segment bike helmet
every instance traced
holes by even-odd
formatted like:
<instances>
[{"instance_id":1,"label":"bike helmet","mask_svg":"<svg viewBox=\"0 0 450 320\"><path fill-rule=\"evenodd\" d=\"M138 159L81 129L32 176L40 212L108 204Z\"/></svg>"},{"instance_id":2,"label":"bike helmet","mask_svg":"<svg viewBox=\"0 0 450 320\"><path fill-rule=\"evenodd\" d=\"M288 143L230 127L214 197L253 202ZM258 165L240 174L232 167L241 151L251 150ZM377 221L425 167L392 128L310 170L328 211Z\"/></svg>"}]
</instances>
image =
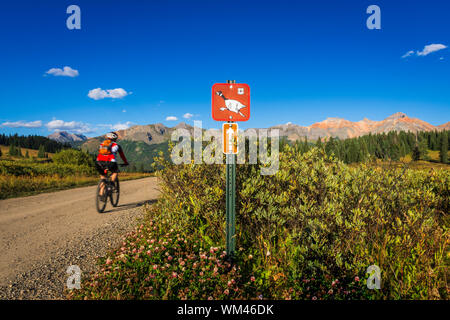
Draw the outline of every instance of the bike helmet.
<instances>
[{"instance_id":1,"label":"bike helmet","mask_svg":"<svg viewBox=\"0 0 450 320\"><path fill-rule=\"evenodd\" d=\"M116 141L118 138L118 136L116 132L110 132L106 134L106 138L110 139L111 140Z\"/></svg>"}]
</instances>

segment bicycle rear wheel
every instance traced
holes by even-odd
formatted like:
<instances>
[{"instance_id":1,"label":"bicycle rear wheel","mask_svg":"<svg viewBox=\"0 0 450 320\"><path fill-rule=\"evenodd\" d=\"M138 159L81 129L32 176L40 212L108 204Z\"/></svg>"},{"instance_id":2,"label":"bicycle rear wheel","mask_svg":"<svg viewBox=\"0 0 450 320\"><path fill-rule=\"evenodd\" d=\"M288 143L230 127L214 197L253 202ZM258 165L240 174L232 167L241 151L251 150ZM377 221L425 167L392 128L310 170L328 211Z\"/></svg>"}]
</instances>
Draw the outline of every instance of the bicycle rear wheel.
<instances>
[{"instance_id":1,"label":"bicycle rear wheel","mask_svg":"<svg viewBox=\"0 0 450 320\"><path fill-rule=\"evenodd\" d=\"M115 181L116 182L111 182L112 186L112 189L110 195L110 201L113 207L115 207L118 205L120 193L120 186L118 176Z\"/></svg>"},{"instance_id":2,"label":"bicycle rear wheel","mask_svg":"<svg viewBox=\"0 0 450 320\"><path fill-rule=\"evenodd\" d=\"M100 213L104 212L107 202L108 197L107 196L107 188L106 183L101 180L100 180L98 184L98 185L96 193L96 207L98 212ZM103 195L99 194L101 193L101 188L103 188Z\"/></svg>"}]
</instances>

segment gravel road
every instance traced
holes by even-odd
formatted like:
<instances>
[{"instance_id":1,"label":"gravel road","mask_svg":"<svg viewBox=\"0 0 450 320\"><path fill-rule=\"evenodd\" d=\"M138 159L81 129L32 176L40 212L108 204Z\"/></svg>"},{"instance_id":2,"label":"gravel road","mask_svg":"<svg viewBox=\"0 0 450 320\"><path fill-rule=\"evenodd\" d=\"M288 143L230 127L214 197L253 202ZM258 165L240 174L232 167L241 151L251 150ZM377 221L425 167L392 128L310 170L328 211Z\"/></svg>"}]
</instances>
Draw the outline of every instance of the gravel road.
<instances>
[{"instance_id":1,"label":"gravel road","mask_svg":"<svg viewBox=\"0 0 450 320\"><path fill-rule=\"evenodd\" d=\"M96 257L104 255L110 248L115 247L125 234L134 228L143 214L142 205L156 201L158 194L156 178L148 178L121 182L121 192L119 206L114 209L109 203L102 215L96 212L94 199L96 186L86 187L27 197L4 200L0 200L0 299L64 299L63 293L68 276L65 272L70 265L78 265L84 274L95 270Z\"/></svg>"}]
</instances>

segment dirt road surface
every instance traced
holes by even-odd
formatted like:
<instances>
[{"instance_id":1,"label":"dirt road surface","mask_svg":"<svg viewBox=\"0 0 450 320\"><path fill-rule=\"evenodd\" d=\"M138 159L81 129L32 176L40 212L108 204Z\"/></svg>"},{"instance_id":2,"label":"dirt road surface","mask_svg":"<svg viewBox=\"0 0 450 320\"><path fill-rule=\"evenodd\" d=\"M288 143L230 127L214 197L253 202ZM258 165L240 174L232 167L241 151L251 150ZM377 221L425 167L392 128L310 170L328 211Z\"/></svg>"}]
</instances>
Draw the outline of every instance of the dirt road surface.
<instances>
[{"instance_id":1,"label":"dirt road surface","mask_svg":"<svg viewBox=\"0 0 450 320\"><path fill-rule=\"evenodd\" d=\"M104 255L110 249L117 246L123 235L134 228L143 214L142 206L154 202L158 195L156 178L148 178L121 182L121 193L118 207L114 208L108 203L104 213L100 214L96 211L94 202L96 186L93 186L0 201L0 299L62 299L68 276L65 272L70 265L78 265L84 275L96 269L96 257Z\"/></svg>"}]
</instances>

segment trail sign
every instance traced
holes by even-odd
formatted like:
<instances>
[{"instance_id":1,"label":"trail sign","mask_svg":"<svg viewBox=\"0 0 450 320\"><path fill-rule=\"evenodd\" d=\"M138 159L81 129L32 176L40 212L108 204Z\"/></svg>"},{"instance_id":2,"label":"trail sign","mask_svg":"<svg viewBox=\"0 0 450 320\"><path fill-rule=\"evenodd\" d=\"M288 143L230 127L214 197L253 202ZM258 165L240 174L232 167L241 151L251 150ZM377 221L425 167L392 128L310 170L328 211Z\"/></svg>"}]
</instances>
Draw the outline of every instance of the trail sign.
<instances>
[{"instance_id":1,"label":"trail sign","mask_svg":"<svg viewBox=\"0 0 450 320\"><path fill-rule=\"evenodd\" d=\"M226 154L237 154L238 152L238 127L237 123L224 123L223 126L222 130L223 142L223 153Z\"/></svg>"},{"instance_id":2,"label":"trail sign","mask_svg":"<svg viewBox=\"0 0 450 320\"><path fill-rule=\"evenodd\" d=\"M217 121L229 121L233 122L238 121L247 121L250 117L250 88L248 84L230 83L215 83L212 88L212 118Z\"/></svg>"}]
</instances>

